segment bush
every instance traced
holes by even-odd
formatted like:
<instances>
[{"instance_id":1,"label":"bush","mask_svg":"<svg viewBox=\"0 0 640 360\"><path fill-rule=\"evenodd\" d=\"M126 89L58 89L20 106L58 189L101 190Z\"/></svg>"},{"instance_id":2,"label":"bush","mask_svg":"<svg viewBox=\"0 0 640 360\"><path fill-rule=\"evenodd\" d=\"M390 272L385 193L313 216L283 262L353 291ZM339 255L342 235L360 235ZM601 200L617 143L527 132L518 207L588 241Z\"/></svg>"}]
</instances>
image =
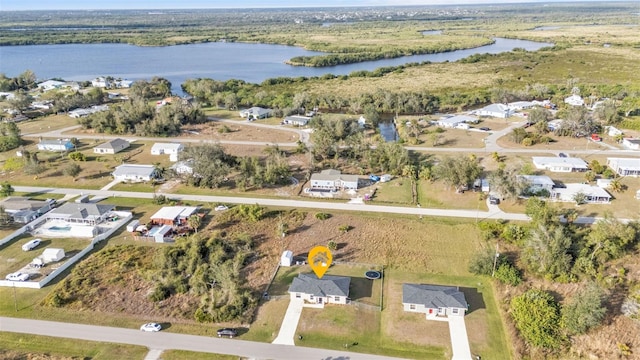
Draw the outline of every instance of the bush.
<instances>
[{"instance_id":1,"label":"bush","mask_svg":"<svg viewBox=\"0 0 640 360\"><path fill-rule=\"evenodd\" d=\"M501 282L512 286L516 286L520 284L522 280L520 273L514 266L509 263L502 263L498 268L495 273L495 277Z\"/></svg>"},{"instance_id":2,"label":"bush","mask_svg":"<svg viewBox=\"0 0 640 360\"><path fill-rule=\"evenodd\" d=\"M493 271L494 265L494 260L497 261L496 266L500 265L506 261L506 258L500 257L496 260L495 260L496 254L495 250L491 248L487 247L482 250L474 255L469 264L469 272L479 275L491 275Z\"/></svg>"},{"instance_id":3,"label":"bush","mask_svg":"<svg viewBox=\"0 0 640 360\"><path fill-rule=\"evenodd\" d=\"M69 158L74 161L86 161L86 157L85 154L75 151L77 152L73 152L68 155Z\"/></svg>"},{"instance_id":4,"label":"bush","mask_svg":"<svg viewBox=\"0 0 640 360\"><path fill-rule=\"evenodd\" d=\"M330 218L331 216L330 214L321 212L315 214L315 218L319 220L326 220Z\"/></svg>"},{"instance_id":5,"label":"bush","mask_svg":"<svg viewBox=\"0 0 640 360\"><path fill-rule=\"evenodd\" d=\"M574 335L582 334L591 328L600 324L604 318L606 312L606 308L603 303L604 296L604 292L596 283L590 283L586 288L576 294L562 309L562 324L568 333Z\"/></svg>"},{"instance_id":6,"label":"bush","mask_svg":"<svg viewBox=\"0 0 640 360\"><path fill-rule=\"evenodd\" d=\"M532 289L519 296L515 297L511 300L510 309L511 315L514 319L515 325L523 339L531 346L548 349L556 349L562 344L562 338L559 332L560 324L560 314L558 304L550 293L540 290Z\"/></svg>"},{"instance_id":7,"label":"bush","mask_svg":"<svg viewBox=\"0 0 640 360\"><path fill-rule=\"evenodd\" d=\"M150 301L158 302L167 299L171 294L171 293L170 289L169 289L163 285L157 285L149 296Z\"/></svg>"},{"instance_id":8,"label":"bush","mask_svg":"<svg viewBox=\"0 0 640 360\"><path fill-rule=\"evenodd\" d=\"M337 249L337 243L334 241L332 240L328 242L327 247L328 249L333 251Z\"/></svg>"},{"instance_id":9,"label":"bush","mask_svg":"<svg viewBox=\"0 0 640 360\"><path fill-rule=\"evenodd\" d=\"M167 200L166 196L161 194L159 195L154 194L152 202L157 205L161 205L166 203L167 201Z\"/></svg>"}]
</instances>

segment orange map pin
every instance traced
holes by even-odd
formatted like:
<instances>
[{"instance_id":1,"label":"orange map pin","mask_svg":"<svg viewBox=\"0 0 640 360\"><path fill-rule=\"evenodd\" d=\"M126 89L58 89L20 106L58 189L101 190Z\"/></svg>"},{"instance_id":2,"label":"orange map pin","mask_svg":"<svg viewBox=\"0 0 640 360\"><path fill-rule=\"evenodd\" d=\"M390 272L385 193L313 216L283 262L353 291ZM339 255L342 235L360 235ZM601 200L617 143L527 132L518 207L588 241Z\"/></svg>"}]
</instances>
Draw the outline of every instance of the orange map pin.
<instances>
[{"instance_id":1,"label":"orange map pin","mask_svg":"<svg viewBox=\"0 0 640 360\"><path fill-rule=\"evenodd\" d=\"M328 269L332 262L332 256L331 252L327 247L323 246L315 246L309 253L308 258L308 262L311 268L319 279L322 278Z\"/></svg>"}]
</instances>

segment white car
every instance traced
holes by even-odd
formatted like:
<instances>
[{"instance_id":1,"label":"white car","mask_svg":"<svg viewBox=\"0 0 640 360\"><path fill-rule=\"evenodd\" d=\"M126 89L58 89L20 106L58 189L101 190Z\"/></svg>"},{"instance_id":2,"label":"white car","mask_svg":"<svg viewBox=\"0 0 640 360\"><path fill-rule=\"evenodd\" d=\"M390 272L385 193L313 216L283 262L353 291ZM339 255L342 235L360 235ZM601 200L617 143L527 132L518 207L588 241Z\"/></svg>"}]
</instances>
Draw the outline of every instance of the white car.
<instances>
[{"instance_id":1,"label":"white car","mask_svg":"<svg viewBox=\"0 0 640 360\"><path fill-rule=\"evenodd\" d=\"M9 274L6 276L6 280L13 281L26 281L29 279L30 275L27 273L16 272L14 273Z\"/></svg>"},{"instance_id":2,"label":"white car","mask_svg":"<svg viewBox=\"0 0 640 360\"><path fill-rule=\"evenodd\" d=\"M160 324L156 323L147 323L143 325L142 325L140 329L141 331L150 332L157 332L161 330L162 328Z\"/></svg>"},{"instance_id":3,"label":"white car","mask_svg":"<svg viewBox=\"0 0 640 360\"><path fill-rule=\"evenodd\" d=\"M214 208L215 211L223 211L228 210L228 207L224 205L219 205Z\"/></svg>"},{"instance_id":4,"label":"white car","mask_svg":"<svg viewBox=\"0 0 640 360\"><path fill-rule=\"evenodd\" d=\"M32 250L38 246L41 242L41 239L34 239L22 245L22 250L24 251L28 251Z\"/></svg>"}]
</instances>

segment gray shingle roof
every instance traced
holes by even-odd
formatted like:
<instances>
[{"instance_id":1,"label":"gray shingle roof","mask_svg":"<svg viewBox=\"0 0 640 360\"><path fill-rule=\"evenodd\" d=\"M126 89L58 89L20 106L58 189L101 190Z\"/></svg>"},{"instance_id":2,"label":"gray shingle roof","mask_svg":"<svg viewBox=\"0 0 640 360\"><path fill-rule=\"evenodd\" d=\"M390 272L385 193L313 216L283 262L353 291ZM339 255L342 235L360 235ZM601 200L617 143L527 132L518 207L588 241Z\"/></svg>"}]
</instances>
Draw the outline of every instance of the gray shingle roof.
<instances>
[{"instance_id":1,"label":"gray shingle roof","mask_svg":"<svg viewBox=\"0 0 640 360\"><path fill-rule=\"evenodd\" d=\"M94 148L116 149L120 149L120 147L125 146L129 146L129 142L125 140L118 138L117 138L104 143L99 145Z\"/></svg>"},{"instance_id":2,"label":"gray shingle roof","mask_svg":"<svg viewBox=\"0 0 640 360\"><path fill-rule=\"evenodd\" d=\"M350 277L334 276L326 275L319 279L313 274L299 274L298 277L294 278L289 289L289 293L301 293L312 294L319 297L332 296L343 296L348 297L349 293Z\"/></svg>"},{"instance_id":3,"label":"gray shingle roof","mask_svg":"<svg viewBox=\"0 0 640 360\"><path fill-rule=\"evenodd\" d=\"M403 284L403 303L408 304L419 304L424 305L429 308L454 307L455 308L469 308L464 295L457 287L451 286L446 286L422 284Z\"/></svg>"},{"instance_id":4,"label":"gray shingle roof","mask_svg":"<svg viewBox=\"0 0 640 360\"><path fill-rule=\"evenodd\" d=\"M115 205L106 205L87 203L65 203L65 204L53 210L48 214L53 215L69 215L70 218L78 219L95 218L99 217L115 209Z\"/></svg>"}]
</instances>

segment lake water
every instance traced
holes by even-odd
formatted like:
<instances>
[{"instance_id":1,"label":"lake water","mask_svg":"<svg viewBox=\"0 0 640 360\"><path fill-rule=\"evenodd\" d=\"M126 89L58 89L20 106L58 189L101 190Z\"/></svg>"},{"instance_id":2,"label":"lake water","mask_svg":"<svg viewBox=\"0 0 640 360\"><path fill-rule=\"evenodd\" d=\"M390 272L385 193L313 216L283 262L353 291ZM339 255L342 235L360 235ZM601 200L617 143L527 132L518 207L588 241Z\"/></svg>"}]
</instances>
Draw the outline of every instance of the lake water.
<instances>
[{"instance_id":1,"label":"lake water","mask_svg":"<svg viewBox=\"0 0 640 360\"><path fill-rule=\"evenodd\" d=\"M297 56L310 56L322 54L296 47L277 45L217 42L159 47L144 47L122 44L72 44L50 45L0 46L0 72L13 78L27 69L32 70L40 79L59 78L67 80L90 80L98 76L111 76L130 80L149 79L154 76L164 77L172 82L174 91L180 93L180 84L189 78L210 78L218 80L239 79L254 83L260 83L266 79L278 77L306 77L321 76L325 74L345 75L354 71L367 70L372 71L379 67L396 66L412 62L435 62L454 61L479 53L499 53L509 51L516 47L532 51L554 44L519 40L497 38L494 44L476 48L436 54L417 55L320 68L290 66L283 62Z\"/></svg>"}]
</instances>

